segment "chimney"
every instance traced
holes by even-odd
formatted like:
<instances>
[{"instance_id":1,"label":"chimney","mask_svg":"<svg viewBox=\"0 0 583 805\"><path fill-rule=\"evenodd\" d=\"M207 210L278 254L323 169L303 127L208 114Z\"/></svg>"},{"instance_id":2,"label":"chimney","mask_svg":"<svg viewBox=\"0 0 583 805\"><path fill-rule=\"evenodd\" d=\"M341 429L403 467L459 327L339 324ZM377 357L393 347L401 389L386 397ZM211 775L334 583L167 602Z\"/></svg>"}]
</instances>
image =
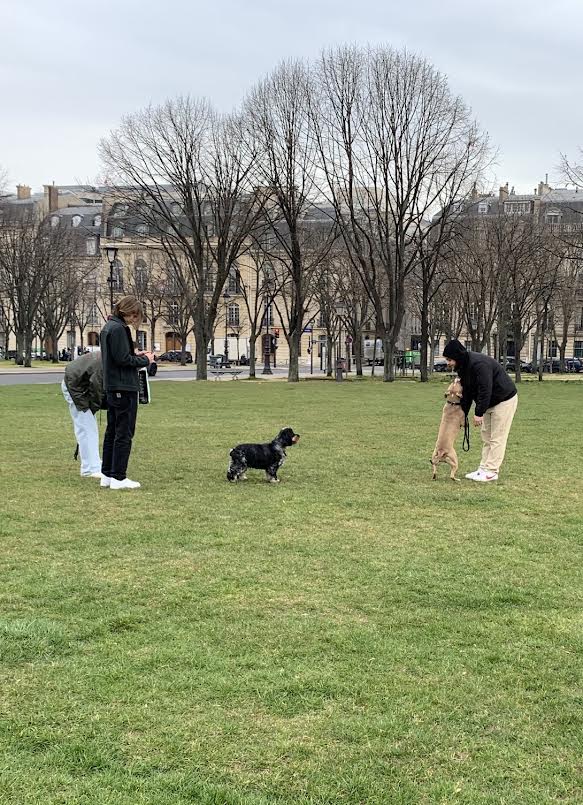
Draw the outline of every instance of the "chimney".
<instances>
[{"instance_id":1,"label":"chimney","mask_svg":"<svg viewBox=\"0 0 583 805\"><path fill-rule=\"evenodd\" d=\"M17 199L22 200L31 199L31 188L26 185L17 185Z\"/></svg>"},{"instance_id":2,"label":"chimney","mask_svg":"<svg viewBox=\"0 0 583 805\"><path fill-rule=\"evenodd\" d=\"M500 201L504 201L508 198L509 192L508 186L509 188L509 186L507 181L505 185L500 187L499 190L499 199Z\"/></svg>"},{"instance_id":3,"label":"chimney","mask_svg":"<svg viewBox=\"0 0 583 805\"><path fill-rule=\"evenodd\" d=\"M44 185L45 195L45 199L49 198L48 199L48 213L58 210L58 188L54 184L50 185Z\"/></svg>"},{"instance_id":4,"label":"chimney","mask_svg":"<svg viewBox=\"0 0 583 805\"><path fill-rule=\"evenodd\" d=\"M471 194L471 202L474 202L478 200L478 194L476 182L474 182L472 187Z\"/></svg>"}]
</instances>

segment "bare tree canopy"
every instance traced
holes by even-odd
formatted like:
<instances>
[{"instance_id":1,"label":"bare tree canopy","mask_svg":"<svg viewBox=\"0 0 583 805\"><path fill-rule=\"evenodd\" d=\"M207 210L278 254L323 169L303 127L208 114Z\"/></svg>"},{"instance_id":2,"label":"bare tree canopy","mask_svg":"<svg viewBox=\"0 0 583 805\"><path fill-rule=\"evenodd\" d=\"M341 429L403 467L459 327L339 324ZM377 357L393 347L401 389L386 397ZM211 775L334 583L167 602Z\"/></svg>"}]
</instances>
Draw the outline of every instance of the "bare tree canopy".
<instances>
[{"instance_id":1,"label":"bare tree canopy","mask_svg":"<svg viewBox=\"0 0 583 805\"><path fill-rule=\"evenodd\" d=\"M312 116L317 140L324 191L335 209L338 224L375 310L385 349L385 380L393 379L393 354L405 313L405 281L420 260L420 246L425 243L439 249L450 234L447 224L456 210L456 203L467 195L488 159L488 141L459 97L452 96L445 78L422 58L386 47L370 48L344 47L325 52L314 71L318 92L313 101ZM433 218L439 208L442 215Z\"/></svg>"},{"instance_id":2,"label":"bare tree canopy","mask_svg":"<svg viewBox=\"0 0 583 805\"><path fill-rule=\"evenodd\" d=\"M247 238L261 209L253 192L250 177L255 155L244 140L244 132L238 116L219 116L206 101L187 97L168 101L161 106L148 108L123 120L121 127L101 142L100 153L108 172L108 178L120 202L124 202L127 216L146 224L156 246L162 250L184 290L191 289L187 298L191 308L197 351L197 378L207 378L207 348L211 337L222 289L232 267L247 247Z\"/></svg>"}]
</instances>

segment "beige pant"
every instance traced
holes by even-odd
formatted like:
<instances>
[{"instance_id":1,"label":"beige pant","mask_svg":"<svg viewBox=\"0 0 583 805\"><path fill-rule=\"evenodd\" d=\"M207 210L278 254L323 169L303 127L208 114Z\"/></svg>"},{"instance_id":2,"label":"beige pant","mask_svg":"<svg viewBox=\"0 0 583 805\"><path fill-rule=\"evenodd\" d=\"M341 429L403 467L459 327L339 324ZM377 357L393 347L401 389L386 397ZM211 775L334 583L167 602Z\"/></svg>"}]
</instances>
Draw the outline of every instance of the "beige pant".
<instances>
[{"instance_id":1,"label":"beige pant","mask_svg":"<svg viewBox=\"0 0 583 805\"><path fill-rule=\"evenodd\" d=\"M484 414L481 434L483 442L482 456L480 466L491 472L498 473L505 454L507 440L518 402L518 396L516 395L510 399L490 408Z\"/></svg>"}]
</instances>

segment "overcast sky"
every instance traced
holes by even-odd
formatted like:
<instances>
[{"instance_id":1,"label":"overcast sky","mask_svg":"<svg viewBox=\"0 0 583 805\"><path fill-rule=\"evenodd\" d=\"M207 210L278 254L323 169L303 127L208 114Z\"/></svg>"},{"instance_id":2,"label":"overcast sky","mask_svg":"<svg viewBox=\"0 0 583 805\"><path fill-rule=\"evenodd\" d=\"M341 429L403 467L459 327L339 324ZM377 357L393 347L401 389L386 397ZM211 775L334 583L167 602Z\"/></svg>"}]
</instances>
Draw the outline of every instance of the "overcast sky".
<instances>
[{"instance_id":1,"label":"overcast sky","mask_svg":"<svg viewBox=\"0 0 583 805\"><path fill-rule=\"evenodd\" d=\"M583 141L583 108L580 85L583 73L583 3L579 0L489 0L483 3L454 0L216 0L99 0L83 3L71 0L0 0L0 165L8 171L10 184L27 183L37 189L44 183L68 184L99 180L100 167L96 152L98 140L116 126L123 114L180 94L205 95L225 112L235 106L253 84L285 57L315 57L323 47L344 43L385 43L421 54L448 76L452 90L462 95L500 152L492 181L516 185L516 192L530 192L546 172L557 183L560 151L574 154Z\"/></svg>"}]
</instances>

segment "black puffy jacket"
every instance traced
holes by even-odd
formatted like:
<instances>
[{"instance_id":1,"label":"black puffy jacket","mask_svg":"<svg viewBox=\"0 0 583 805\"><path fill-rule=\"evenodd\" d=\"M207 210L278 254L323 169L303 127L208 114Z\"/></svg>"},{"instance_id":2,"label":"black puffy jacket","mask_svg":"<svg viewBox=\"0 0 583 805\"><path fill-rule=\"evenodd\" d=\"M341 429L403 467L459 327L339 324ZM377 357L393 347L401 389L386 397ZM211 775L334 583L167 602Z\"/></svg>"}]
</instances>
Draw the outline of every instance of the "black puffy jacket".
<instances>
[{"instance_id":1,"label":"black puffy jacket","mask_svg":"<svg viewBox=\"0 0 583 805\"><path fill-rule=\"evenodd\" d=\"M121 391L127 391L138 392L138 380L137 369L148 366L149 362L147 357L134 355L134 345L129 328L121 317L111 316L101 331L100 343L103 367L103 381L106 392Z\"/></svg>"},{"instance_id":2,"label":"black puffy jacket","mask_svg":"<svg viewBox=\"0 0 583 805\"><path fill-rule=\"evenodd\" d=\"M463 396L461 402L462 409L467 414L475 400L475 416L483 416L486 410L515 396L517 392L515 384L498 361L491 357L481 353L469 351L457 361L457 371L463 387Z\"/></svg>"}]
</instances>

